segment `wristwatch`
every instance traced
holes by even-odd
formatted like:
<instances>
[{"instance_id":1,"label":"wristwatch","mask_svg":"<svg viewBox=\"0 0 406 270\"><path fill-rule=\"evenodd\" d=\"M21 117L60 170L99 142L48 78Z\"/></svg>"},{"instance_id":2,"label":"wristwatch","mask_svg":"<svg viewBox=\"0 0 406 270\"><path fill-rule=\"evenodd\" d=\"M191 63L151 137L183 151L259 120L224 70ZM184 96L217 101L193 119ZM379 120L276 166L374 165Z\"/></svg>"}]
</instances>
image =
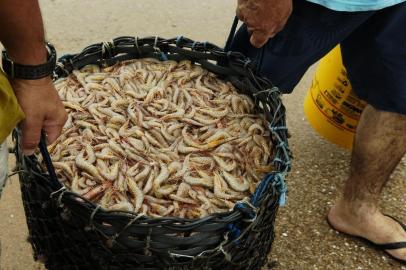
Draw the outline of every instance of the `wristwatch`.
<instances>
[{"instance_id":1,"label":"wristwatch","mask_svg":"<svg viewBox=\"0 0 406 270\"><path fill-rule=\"evenodd\" d=\"M25 65L16 63L11 60L8 56L5 50L2 51L2 65L3 71L7 74L9 78L13 79L15 78L20 79L33 80L43 78L49 76L53 73L56 63L56 51L53 45L49 43L45 43L48 53L47 62L43 64L37 65Z\"/></svg>"}]
</instances>

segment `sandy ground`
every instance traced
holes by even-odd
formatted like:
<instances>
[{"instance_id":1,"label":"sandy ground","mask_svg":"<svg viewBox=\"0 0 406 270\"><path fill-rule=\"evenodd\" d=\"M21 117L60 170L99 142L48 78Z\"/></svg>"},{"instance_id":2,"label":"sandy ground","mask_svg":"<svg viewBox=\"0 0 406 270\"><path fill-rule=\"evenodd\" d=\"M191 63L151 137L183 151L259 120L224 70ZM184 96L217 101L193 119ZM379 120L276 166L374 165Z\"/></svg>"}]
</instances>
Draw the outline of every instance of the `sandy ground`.
<instances>
[{"instance_id":1,"label":"sandy ground","mask_svg":"<svg viewBox=\"0 0 406 270\"><path fill-rule=\"evenodd\" d=\"M304 118L302 106L314 69L310 69L293 94L283 98L287 108L288 125L292 134L290 142L295 157L292 171L287 180L289 187L286 207L281 209L277 218L276 237L270 257L270 264L277 269L406 269L388 257L382 252L371 249L361 242L337 233L330 229L325 221L325 215L340 190L348 170L349 153L321 139L312 129ZM196 40L212 42L222 46L233 18L236 0L208 0L204 1L192 0L187 1L175 0L136 1L124 0L109 1L55 0L53 1L41 1L48 39L55 44L60 53L75 52L92 43L107 40L121 35L142 36L158 35L163 37L186 36ZM1 254L0 269L7 270L42 269L41 265L33 261L30 245L26 242L27 230L20 195L18 179L12 176L0 202L0 226ZM398 167L390 182L384 191L381 205L385 212L406 220L406 182L406 163L404 160ZM10 158L10 169L14 161Z\"/></svg>"}]
</instances>

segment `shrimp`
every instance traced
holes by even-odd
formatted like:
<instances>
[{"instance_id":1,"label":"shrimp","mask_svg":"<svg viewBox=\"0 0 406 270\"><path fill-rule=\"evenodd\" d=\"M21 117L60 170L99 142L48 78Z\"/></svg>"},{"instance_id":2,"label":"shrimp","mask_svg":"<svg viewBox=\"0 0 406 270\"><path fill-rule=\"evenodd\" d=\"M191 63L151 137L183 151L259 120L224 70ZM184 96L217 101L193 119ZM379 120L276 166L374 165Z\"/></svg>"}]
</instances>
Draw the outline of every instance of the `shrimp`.
<instances>
[{"instance_id":1,"label":"shrimp","mask_svg":"<svg viewBox=\"0 0 406 270\"><path fill-rule=\"evenodd\" d=\"M234 170L237 166L235 160L231 160L233 161L229 164L227 163L221 158L217 155L213 155L213 158L220 167L222 169L228 172Z\"/></svg>"},{"instance_id":2,"label":"shrimp","mask_svg":"<svg viewBox=\"0 0 406 270\"><path fill-rule=\"evenodd\" d=\"M161 161L160 166L160 172L156 179L154 180L152 189L156 195L159 195L156 197L160 197L158 191L161 185L167 180L169 176L169 172L167 166L163 163Z\"/></svg>"},{"instance_id":3,"label":"shrimp","mask_svg":"<svg viewBox=\"0 0 406 270\"><path fill-rule=\"evenodd\" d=\"M186 183L190 185L195 185L204 186L210 188L214 187L213 186L213 179L211 178L203 178L193 177L188 174L186 174L183 178L185 182Z\"/></svg>"},{"instance_id":4,"label":"shrimp","mask_svg":"<svg viewBox=\"0 0 406 270\"><path fill-rule=\"evenodd\" d=\"M225 82L199 65L195 65L190 61L162 61L152 58L147 58L122 62L109 67L90 65L74 71L72 75L54 83L59 95L68 112L68 120L60 137L48 147L58 178L68 188L106 209L117 211L130 211L152 217L172 216L190 218L200 218L208 214L226 212L233 208L236 201L251 195L266 173L273 170L272 142L265 118L255 108L256 104L249 96L239 93L231 83Z\"/></svg>"},{"instance_id":5,"label":"shrimp","mask_svg":"<svg viewBox=\"0 0 406 270\"><path fill-rule=\"evenodd\" d=\"M99 169L100 174L107 180L112 181L116 180L118 176L119 172L120 164L119 162L116 162L110 169L103 160L99 159L97 161L97 166Z\"/></svg>"},{"instance_id":6,"label":"shrimp","mask_svg":"<svg viewBox=\"0 0 406 270\"><path fill-rule=\"evenodd\" d=\"M135 182L141 181L147 178L151 171L151 167L147 165L145 165L142 171L137 174L134 179Z\"/></svg>"},{"instance_id":7,"label":"shrimp","mask_svg":"<svg viewBox=\"0 0 406 270\"><path fill-rule=\"evenodd\" d=\"M198 111L215 118L221 118L225 116L230 112L226 106L223 110L217 110L205 109L199 108L197 109Z\"/></svg>"},{"instance_id":8,"label":"shrimp","mask_svg":"<svg viewBox=\"0 0 406 270\"><path fill-rule=\"evenodd\" d=\"M238 178L229 173L225 171L222 172L222 173L225 179L230 186L232 188L237 191L243 192L249 189L249 182L247 179L240 177L238 177Z\"/></svg>"},{"instance_id":9,"label":"shrimp","mask_svg":"<svg viewBox=\"0 0 406 270\"><path fill-rule=\"evenodd\" d=\"M141 207L144 200L144 194L135 182L135 181L127 177L126 179L128 188L129 188L130 193L134 196L135 199L133 200L134 208L134 212L138 212Z\"/></svg>"},{"instance_id":10,"label":"shrimp","mask_svg":"<svg viewBox=\"0 0 406 270\"><path fill-rule=\"evenodd\" d=\"M175 201L176 201L188 204L197 204L199 203L195 200L179 196L174 194L170 194L169 197L170 198Z\"/></svg>"},{"instance_id":11,"label":"shrimp","mask_svg":"<svg viewBox=\"0 0 406 270\"><path fill-rule=\"evenodd\" d=\"M161 120L165 121L168 120L178 119L182 118L185 113L185 110L184 109L180 109L175 112L170 114L167 114L161 117Z\"/></svg>"},{"instance_id":12,"label":"shrimp","mask_svg":"<svg viewBox=\"0 0 406 270\"><path fill-rule=\"evenodd\" d=\"M83 197L89 200L91 200L103 193L106 190L112 186L112 182L106 181L92 189L90 191L83 195Z\"/></svg>"},{"instance_id":13,"label":"shrimp","mask_svg":"<svg viewBox=\"0 0 406 270\"><path fill-rule=\"evenodd\" d=\"M89 162L84 159L83 156L84 151L83 151L76 157L75 162L76 166L81 169L87 172L91 175L95 177L96 181L100 182L103 178L100 174L96 167L94 166Z\"/></svg>"}]
</instances>

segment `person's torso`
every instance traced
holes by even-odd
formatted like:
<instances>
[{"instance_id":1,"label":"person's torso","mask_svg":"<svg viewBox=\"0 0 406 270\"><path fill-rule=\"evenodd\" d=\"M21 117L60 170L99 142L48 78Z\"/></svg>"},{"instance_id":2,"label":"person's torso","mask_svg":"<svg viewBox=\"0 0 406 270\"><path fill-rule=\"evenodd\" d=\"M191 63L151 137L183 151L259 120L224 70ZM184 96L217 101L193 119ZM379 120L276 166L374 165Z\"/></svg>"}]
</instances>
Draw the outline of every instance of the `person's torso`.
<instances>
[{"instance_id":1,"label":"person's torso","mask_svg":"<svg viewBox=\"0 0 406 270\"><path fill-rule=\"evenodd\" d=\"M307 1L318 4L333 10L340 11L356 12L357 11L369 11L382 9L391 6L401 3L406 1L406 0L307 0Z\"/></svg>"}]
</instances>

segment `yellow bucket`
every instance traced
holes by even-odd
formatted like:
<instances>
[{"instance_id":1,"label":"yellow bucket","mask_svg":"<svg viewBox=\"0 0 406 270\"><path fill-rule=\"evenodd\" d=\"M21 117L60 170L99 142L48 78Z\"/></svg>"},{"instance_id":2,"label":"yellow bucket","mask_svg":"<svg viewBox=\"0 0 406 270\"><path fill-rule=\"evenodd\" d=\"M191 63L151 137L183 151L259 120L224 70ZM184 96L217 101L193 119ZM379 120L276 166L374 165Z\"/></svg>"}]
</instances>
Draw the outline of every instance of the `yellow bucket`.
<instances>
[{"instance_id":1,"label":"yellow bucket","mask_svg":"<svg viewBox=\"0 0 406 270\"><path fill-rule=\"evenodd\" d=\"M348 149L351 149L358 122L366 103L358 98L353 91L345 69L342 63L340 47L338 45L322 59L317 68L311 87L306 96L304 103L304 109L306 117L315 130L322 136L331 142Z\"/></svg>"}]
</instances>

